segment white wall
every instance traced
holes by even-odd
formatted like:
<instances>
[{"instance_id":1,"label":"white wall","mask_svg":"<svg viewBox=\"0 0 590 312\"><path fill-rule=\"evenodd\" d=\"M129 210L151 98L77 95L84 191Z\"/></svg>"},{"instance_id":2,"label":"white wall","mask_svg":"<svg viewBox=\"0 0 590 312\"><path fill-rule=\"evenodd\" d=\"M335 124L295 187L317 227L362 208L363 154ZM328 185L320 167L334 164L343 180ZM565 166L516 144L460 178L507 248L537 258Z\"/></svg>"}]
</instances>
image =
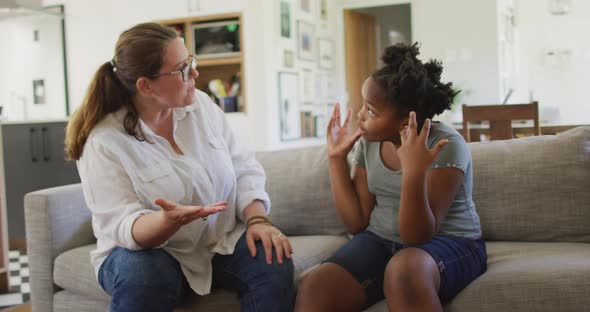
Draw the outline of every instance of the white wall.
<instances>
[{"instance_id":1,"label":"white wall","mask_svg":"<svg viewBox=\"0 0 590 312\"><path fill-rule=\"evenodd\" d=\"M587 90L590 85L590 41L587 36L590 28L590 1L582 0L572 0L572 8L569 14L558 16L549 14L547 3L539 4L538 0L516 0L517 15L516 20L520 34L521 42L519 61L521 66L518 81L521 97L527 99L532 95L532 99L539 101L541 119L554 124L590 124L590 103Z\"/></svg>"},{"instance_id":2,"label":"white wall","mask_svg":"<svg viewBox=\"0 0 590 312\"><path fill-rule=\"evenodd\" d=\"M463 89L463 102L469 104L494 104L501 101L499 81L499 59L497 45L496 0L446 0L442 1L424 0L413 0L411 3L413 40L421 43L421 56L424 61L433 58L442 60L444 69L442 79L448 81L452 81L456 87Z\"/></svg>"}]
</instances>

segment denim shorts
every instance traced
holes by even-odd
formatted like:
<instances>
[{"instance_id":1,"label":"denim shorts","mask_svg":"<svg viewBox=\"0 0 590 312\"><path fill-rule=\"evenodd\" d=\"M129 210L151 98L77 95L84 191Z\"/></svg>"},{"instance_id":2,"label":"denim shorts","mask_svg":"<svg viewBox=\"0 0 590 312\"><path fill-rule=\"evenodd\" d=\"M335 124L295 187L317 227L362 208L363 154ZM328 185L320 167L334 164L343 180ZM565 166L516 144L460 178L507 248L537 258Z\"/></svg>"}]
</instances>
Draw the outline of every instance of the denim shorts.
<instances>
[{"instance_id":1,"label":"denim shorts","mask_svg":"<svg viewBox=\"0 0 590 312\"><path fill-rule=\"evenodd\" d=\"M435 261L440 271L440 286L438 294L442 303L448 302L475 279L485 272L487 260L486 246L483 239L473 239L444 235L436 235L429 241L423 244L410 246L426 251ZM383 286L385 269L389 261L396 252L407 247L400 243L383 238L369 231L363 231L355 236L345 245L326 261L339 265L352 274L365 290L367 299L366 308L384 299L384 293Z\"/></svg>"}]
</instances>

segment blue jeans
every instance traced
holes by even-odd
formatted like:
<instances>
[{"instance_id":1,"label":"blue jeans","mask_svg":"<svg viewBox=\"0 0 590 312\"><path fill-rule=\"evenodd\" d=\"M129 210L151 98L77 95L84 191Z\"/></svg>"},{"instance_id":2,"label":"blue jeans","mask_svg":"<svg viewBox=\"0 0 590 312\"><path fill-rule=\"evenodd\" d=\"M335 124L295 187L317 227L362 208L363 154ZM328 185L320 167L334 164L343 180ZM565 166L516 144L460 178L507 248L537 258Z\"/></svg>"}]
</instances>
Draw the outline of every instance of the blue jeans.
<instances>
[{"instance_id":1,"label":"blue jeans","mask_svg":"<svg viewBox=\"0 0 590 312\"><path fill-rule=\"evenodd\" d=\"M111 297L110 311L171 311L189 294L193 292L181 270L179 263L163 249L152 249L133 251L122 248L115 248L104 261L99 271L98 278L100 285ZM273 264L266 264L264 249L260 241L256 241L257 253L256 257L252 258L247 247L244 234L239 240L232 255L214 255L213 260L213 288L224 288L238 293L243 312L292 311L295 297L295 288L293 282L293 262L285 257L280 266L273 251Z\"/></svg>"},{"instance_id":2,"label":"blue jeans","mask_svg":"<svg viewBox=\"0 0 590 312\"><path fill-rule=\"evenodd\" d=\"M414 247L424 250L434 259L438 266L441 279L438 294L442 303L448 302L475 279L485 272L487 265L487 255L485 243L482 239L472 239L442 235L436 235L429 241L420 245L406 246L398 242L383 238L370 231L366 230L354 236L354 237L326 261L337 264L352 274L364 289L367 297L365 309L384 299L383 285L384 281L384 273L388 263L395 253L407 247Z\"/></svg>"}]
</instances>

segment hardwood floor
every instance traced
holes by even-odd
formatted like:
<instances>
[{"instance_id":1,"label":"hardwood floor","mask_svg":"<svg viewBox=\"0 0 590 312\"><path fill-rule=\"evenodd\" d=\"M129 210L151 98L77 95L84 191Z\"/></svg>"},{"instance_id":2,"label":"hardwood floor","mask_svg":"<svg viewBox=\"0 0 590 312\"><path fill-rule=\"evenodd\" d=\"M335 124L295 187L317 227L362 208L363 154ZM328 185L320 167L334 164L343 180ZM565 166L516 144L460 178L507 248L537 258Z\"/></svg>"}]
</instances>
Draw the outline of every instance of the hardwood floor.
<instances>
[{"instance_id":1,"label":"hardwood floor","mask_svg":"<svg viewBox=\"0 0 590 312\"><path fill-rule=\"evenodd\" d=\"M31 306L30 302L25 304L14 307L9 308L4 310L1 310L1 312L31 312Z\"/></svg>"}]
</instances>

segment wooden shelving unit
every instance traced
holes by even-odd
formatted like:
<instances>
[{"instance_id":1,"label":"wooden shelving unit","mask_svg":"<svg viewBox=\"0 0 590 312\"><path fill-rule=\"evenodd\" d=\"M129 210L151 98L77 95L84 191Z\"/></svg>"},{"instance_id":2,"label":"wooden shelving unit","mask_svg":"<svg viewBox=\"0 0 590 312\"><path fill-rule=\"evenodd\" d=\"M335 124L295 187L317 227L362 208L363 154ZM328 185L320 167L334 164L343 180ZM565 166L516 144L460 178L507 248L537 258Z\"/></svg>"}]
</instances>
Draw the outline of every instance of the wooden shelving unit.
<instances>
[{"instance_id":1,"label":"wooden shelving unit","mask_svg":"<svg viewBox=\"0 0 590 312\"><path fill-rule=\"evenodd\" d=\"M199 75L196 80L195 85L197 88L211 95L208 84L212 79L220 79L224 82L228 82L236 75L239 77L240 89L237 102L238 103L237 112L245 112L247 107L246 102L246 91L245 70L243 46L243 29L242 17L240 13L229 13L203 16L199 16L158 21L158 23L171 27L178 31L183 36L187 48L190 54L195 54L195 43L198 39L194 37L193 26L199 24L220 21L234 20L238 22L239 28L240 52L234 53L230 56L224 57L200 57L197 53L197 68Z\"/></svg>"}]
</instances>

